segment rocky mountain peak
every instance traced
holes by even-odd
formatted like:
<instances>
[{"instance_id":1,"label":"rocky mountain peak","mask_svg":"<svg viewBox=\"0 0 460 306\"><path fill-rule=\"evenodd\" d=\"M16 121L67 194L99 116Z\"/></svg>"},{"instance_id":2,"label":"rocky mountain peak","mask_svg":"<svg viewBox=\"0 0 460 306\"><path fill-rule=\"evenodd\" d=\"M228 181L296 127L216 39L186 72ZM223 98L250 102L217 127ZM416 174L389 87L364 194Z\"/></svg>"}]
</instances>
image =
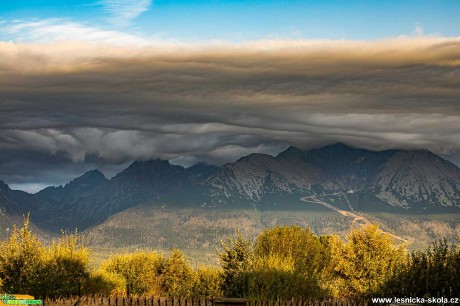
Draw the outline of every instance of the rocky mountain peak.
<instances>
[{"instance_id":1,"label":"rocky mountain peak","mask_svg":"<svg viewBox=\"0 0 460 306\"><path fill-rule=\"evenodd\" d=\"M103 183L108 181L108 180L100 170L95 169L93 170L87 171L86 173L70 182L69 185L72 184L98 184Z\"/></svg>"},{"instance_id":2,"label":"rocky mountain peak","mask_svg":"<svg viewBox=\"0 0 460 306\"><path fill-rule=\"evenodd\" d=\"M130 166L115 176L114 179L119 179L117 178L124 177L133 175L140 176L145 175L149 176L153 174L156 174L173 171L183 171L184 169L183 167L170 164L168 160L155 159L150 160L144 160L146 161L140 160L134 161Z\"/></svg>"}]
</instances>

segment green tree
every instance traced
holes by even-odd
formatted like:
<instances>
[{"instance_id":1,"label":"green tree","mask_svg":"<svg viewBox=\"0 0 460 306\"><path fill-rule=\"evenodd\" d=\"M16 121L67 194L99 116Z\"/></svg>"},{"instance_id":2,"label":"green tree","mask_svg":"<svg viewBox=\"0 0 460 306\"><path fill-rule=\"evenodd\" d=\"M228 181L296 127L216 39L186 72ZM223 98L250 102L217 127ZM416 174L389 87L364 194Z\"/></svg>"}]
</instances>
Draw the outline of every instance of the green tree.
<instances>
[{"instance_id":1,"label":"green tree","mask_svg":"<svg viewBox=\"0 0 460 306\"><path fill-rule=\"evenodd\" d=\"M403 263L405 253L403 247L398 247L389 235L382 232L377 225L372 225L362 228L353 228L347 237L348 243L338 243L335 245L333 258L334 262L333 277L333 286L336 293L342 297L351 298L366 298L381 292L382 287L396 272L399 266Z\"/></svg>"},{"instance_id":2,"label":"green tree","mask_svg":"<svg viewBox=\"0 0 460 306\"><path fill-rule=\"evenodd\" d=\"M329 258L325 249L329 246L322 243L319 237L314 234L308 229L303 229L298 226L277 226L273 228L264 230L257 238L255 246L255 261L254 270L251 283L258 283L250 289L257 296L261 298L279 298L288 299L293 297L312 298L322 297L325 293L320 284L320 281L323 275L323 271L328 264Z\"/></svg>"},{"instance_id":3,"label":"green tree","mask_svg":"<svg viewBox=\"0 0 460 306\"><path fill-rule=\"evenodd\" d=\"M460 251L456 245L448 243L446 239L442 239L434 242L427 250L412 252L406 263L393 278L388 281L385 287L385 293L395 296L444 297L456 297L460 295Z\"/></svg>"},{"instance_id":4,"label":"green tree","mask_svg":"<svg viewBox=\"0 0 460 306\"><path fill-rule=\"evenodd\" d=\"M243 297L248 295L248 273L250 270L253 263L254 247L253 239L245 239L239 230L237 231L236 238L228 238L225 242L221 240L221 249L216 251L223 271L222 278L222 290L225 296L230 297Z\"/></svg>"},{"instance_id":5,"label":"green tree","mask_svg":"<svg viewBox=\"0 0 460 306\"><path fill-rule=\"evenodd\" d=\"M1 289L5 292L22 292L31 294L35 296L59 296L73 294L79 294L81 282L89 275L90 250L84 245L83 237L77 234L62 234L61 238L54 241L48 246L43 245L29 227L30 220L28 215L24 220L23 227L19 230L14 226L9 238L0 243L0 279L2 284Z\"/></svg>"},{"instance_id":6,"label":"green tree","mask_svg":"<svg viewBox=\"0 0 460 306\"><path fill-rule=\"evenodd\" d=\"M60 239L53 241L46 249L43 259L43 267L41 283L41 287L43 291L42 295L64 296L65 295L81 295L81 285L89 276L89 267L91 256L91 251L85 246L84 237L76 233L68 233L62 232Z\"/></svg>"},{"instance_id":7,"label":"green tree","mask_svg":"<svg viewBox=\"0 0 460 306\"><path fill-rule=\"evenodd\" d=\"M1 288L3 292L27 292L36 293L39 289L41 276L39 272L43 271L43 258L45 254L44 249L37 237L33 234L29 228L29 215L24 220L23 227L19 230L15 225L9 237L0 244L0 278L2 286Z\"/></svg>"},{"instance_id":8,"label":"green tree","mask_svg":"<svg viewBox=\"0 0 460 306\"><path fill-rule=\"evenodd\" d=\"M185 258L183 253L179 249L174 249L171 253L169 257L166 261L161 271L161 285L163 293L164 293L170 296L188 296L192 293L190 291L192 283L192 270L189 264Z\"/></svg>"}]
</instances>

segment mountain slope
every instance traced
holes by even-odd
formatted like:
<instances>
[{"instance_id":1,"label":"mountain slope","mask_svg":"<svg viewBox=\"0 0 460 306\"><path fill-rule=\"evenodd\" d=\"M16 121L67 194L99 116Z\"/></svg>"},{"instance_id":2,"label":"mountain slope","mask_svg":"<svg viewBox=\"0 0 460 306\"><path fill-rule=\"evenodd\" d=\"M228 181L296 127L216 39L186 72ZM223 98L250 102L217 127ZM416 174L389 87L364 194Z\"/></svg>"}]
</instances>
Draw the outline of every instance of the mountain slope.
<instances>
[{"instance_id":1,"label":"mountain slope","mask_svg":"<svg viewBox=\"0 0 460 306\"><path fill-rule=\"evenodd\" d=\"M428 151L400 151L395 154L382 166L380 170L363 188L367 188L375 191L377 197L390 205L408 208L427 209L439 207L451 207L460 205L460 171L456 166L432 153Z\"/></svg>"},{"instance_id":2,"label":"mountain slope","mask_svg":"<svg viewBox=\"0 0 460 306\"><path fill-rule=\"evenodd\" d=\"M33 221L45 228L53 230L78 228L82 230L100 223L115 214L148 201L151 205L186 208L196 207L209 208L245 208L261 210L305 210L305 204L299 199L310 196L342 210L354 211L409 212L449 212L460 213L460 169L429 151L417 150L389 150L378 152L354 148L341 144L336 144L317 149L303 150L291 147L275 157L263 154L252 154L220 167L199 164L187 169L162 160L136 161L110 180L97 170L88 172L64 186L47 188L35 195L13 191L14 202L19 203L22 212L31 212Z\"/></svg>"},{"instance_id":3,"label":"mountain slope","mask_svg":"<svg viewBox=\"0 0 460 306\"><path fill-rule=\"evenodd\" d=\"M214 203L230 203L246 200L249 206L258 207L264 204L267 194L271 199L275 193L281 196L294 195L298 197L314 194L335 205L339 202L347 202L347 206L364 210L368 207L385 209L392 208L435 211L448 207L460 207L460 168L428 151L419 150L415 151L391 150L376 152L348 147L342 144L337 144L318 149L303 151L292 147L274 157L261 154L254 154L227 165L207 180L206 184L211 188L210 195Z\"/></svg>"},{"instance_id":4,"label":"mountain slope","mask_svg":"<svg viewBox=\"0 0 460 306\"><path fill-rule=\"evenodd\" d=\"M159 196L170 193L174 193L186 186L191 186L204 179L216 170L214 166L199 165L186 169L180 166L171 165L168 161L156 160L148 161L135 161L126 169L109 180L98 170L92 170L75 179L64 186L46 188L35 195L29 195L17 194L17 199L20 203L23 211L31 212L32 220L45 228L55 231L66 229L73 230L77 228L81 230L99 223L114 214L144 202L158 199Z\"/></svg>"},{"instance_id":5,"label":"mountain slope","mask_svg":"<svg viewBox=\"0 0 460 306\"><path fill-rule=\"evenodd\" d=\"M214 196L222 195L228 199L234 197L234 202L240 200L248 200L254 203L260 202L267 193L282 192L292 193L302 190L309 190L314 182L319 180L317 172L314 168L303 167L288 160L284 161L264 154L253 154L239 160L235 163L226 165L218 172L208 179L206 184L214 189Z\"/></svg>"},{"instance_id":6,"label":"mountain slope","mask_svg":"<svg viewBox=\"0 0 460 306\"><path fill-rule=\"evenodd\" d=\"M392 156L398 152L397 150L391 150L376 152L363 149L358 149L347 146L343 144L334 144L322 148L303 151L292 147L281 153L276 158L284 160L296 159L301 163L316 166L327 179L335 183L334 188L349 188L355 185L360 185L370 177L376 174L381 166Z\"/></svg>"},{"instance_id":7,"label":"mountain slope","mask_svg":"<svg viewBox=\"0 0 460 306\"><path fill-rule=\"evenodd\" d=\"M21 227L23 223L23 218L21 208L15 198L15 194L19 191L12 190L2 181L0 181L0 239L8 236L14 226ZM43 238L42 232L38 231L37 232L40 238ZM36 229L35 225L32 222L30 225L31 228ZM23 193L29 196L31 196L23 191L18 193Z\"/></svg>"},{"instance_id":8,"label":"mountain slope","mask_svg":"<svg viewBox=\"0 0 460 306\"><path fill-rule=\"evenodd\" d=\"M4 182L0 181L0 238L4 238L8 233L13 225L14 224L18 224L20 220L18 215L19 209L18 205L14 201L12 198L11 191L7 185Z\"/></svg>"},{"instance_id":9,"label":"mountain slope","mask_svg":"<svg viewBox=\"0 0 460 306\"><path fill-rule=\"evenodd\" d=\"M20 210L18 204L14 201L12 193L12 190L2 181L0 181L0 211L1 213L6 215L7 213L10 214L18 213Z\"/></svg>"}]
</instances>

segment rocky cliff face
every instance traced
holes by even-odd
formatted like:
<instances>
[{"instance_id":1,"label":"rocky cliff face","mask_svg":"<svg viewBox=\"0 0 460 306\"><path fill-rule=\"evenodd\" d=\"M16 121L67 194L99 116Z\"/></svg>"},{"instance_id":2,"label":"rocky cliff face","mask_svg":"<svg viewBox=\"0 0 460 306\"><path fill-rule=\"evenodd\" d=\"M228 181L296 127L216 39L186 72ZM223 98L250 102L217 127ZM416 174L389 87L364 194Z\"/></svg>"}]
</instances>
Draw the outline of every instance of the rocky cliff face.
<instances>
[{"instance_id":1,"label":"rocky cliff face","mask_svg":"<svg viewBox=\"0 0 460 306\"><path fill-rule=\"evenodd\" d=\"M400 151L395 154L384 163L376 174L361 188L372 190L378 198L392 206L396 207L426 209L432 209L438 207L449 207L460 206L460 170L454 165L442 159L429 151Z\"/></svg>"},{"instance_id":2,"label":"rocky cliff face","mask_svg":"<svg viewBox=\"0 0 460 306\"><path fill-rule=\"evenodd\" d=\"M210 195L218 202L227 202L234 198L244 199L252 202L256 206L260 203L265 195L280 192L302 196L314 194L321 196L336 194L363 194L369 199L373 197L382 205L400 208L421 210L460 206L460 169L453 164L428 151L419 150L415 151L393 150L378 152L352 148L341 144L337 144L319 149L303 151L292 147L274 157L261 154L254 154L227 165L208 179L207 184L212 188Z\"/></svg>"}]
</instances>

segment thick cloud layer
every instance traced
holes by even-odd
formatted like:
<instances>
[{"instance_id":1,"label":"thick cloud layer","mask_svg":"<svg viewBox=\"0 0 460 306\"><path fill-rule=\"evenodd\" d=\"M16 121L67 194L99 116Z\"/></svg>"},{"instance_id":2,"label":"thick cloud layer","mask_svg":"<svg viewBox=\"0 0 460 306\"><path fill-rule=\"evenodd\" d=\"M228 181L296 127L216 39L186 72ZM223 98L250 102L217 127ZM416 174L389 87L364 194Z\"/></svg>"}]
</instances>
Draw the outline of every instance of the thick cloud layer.
<instances>
[{"instance_id":1,"label":"thick cloud layer","mask_svg":"<svg viewBox=\"0 0 460 306\"><path fill-rule=\"evenodd\" d=\"M202 161L220 164L253 152L277 153L290 145L306 148L338 142L376 150L392 148L425 148L455 161L460 154L460 38L419 37L370 42L344 41L262 41L235 45L221 42L196 44L164 43L139 47L125 47L97 44L71 43L32 45L0 42L0 178L9 183L60 183L78 169L101 165L122 164L134 159L165 158L184 164ZM69 164L60 179L48 173L54 158ZM33 156L49 157L37 167ZM15 163L15 172L6 166Z\"/></svg>"}]
</instances>

